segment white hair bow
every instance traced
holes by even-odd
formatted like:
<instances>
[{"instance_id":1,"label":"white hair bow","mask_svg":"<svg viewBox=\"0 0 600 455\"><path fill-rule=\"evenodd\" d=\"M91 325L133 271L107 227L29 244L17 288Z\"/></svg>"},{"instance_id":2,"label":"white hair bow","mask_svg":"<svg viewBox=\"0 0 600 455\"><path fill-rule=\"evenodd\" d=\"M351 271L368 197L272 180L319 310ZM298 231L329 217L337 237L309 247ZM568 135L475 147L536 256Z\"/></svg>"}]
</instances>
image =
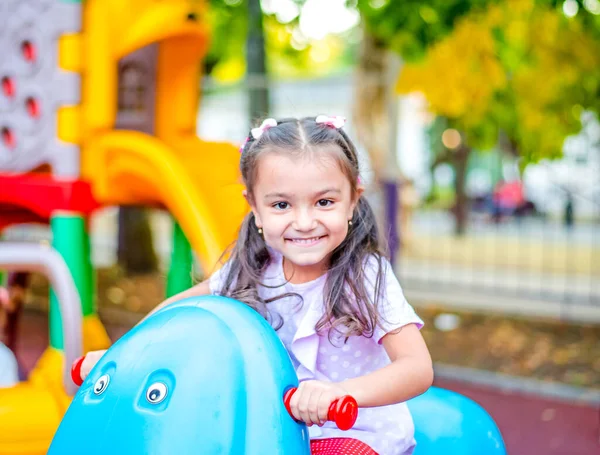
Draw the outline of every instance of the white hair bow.
<instances>
[{"instance_id":1,"label":"white hair bow","mask_svg":"<svg viewBox=\"0 0 600 455\"><path fill-rule=\"evenodd\" d=\"M259 127L251 129L251 133L252 137L256 140L260 138L264 132L265 131L270 128L273 127L277 126L277 121L272 118L268 118L264 120L263 120L262 124Z\"/></svg>"},{"instance_id":2,"label":"white hair bow","mask_svg":"<svg viewBox=\"0 0 600 455\"><path fill-rule=\"evenodd\" d=\"M332 116L320 115L316 117L315 122L318 124L324 124L328 126L336 129L340 129L344 126L346 122L346 118L341 116Z\"/></svg>"}]
</instances>

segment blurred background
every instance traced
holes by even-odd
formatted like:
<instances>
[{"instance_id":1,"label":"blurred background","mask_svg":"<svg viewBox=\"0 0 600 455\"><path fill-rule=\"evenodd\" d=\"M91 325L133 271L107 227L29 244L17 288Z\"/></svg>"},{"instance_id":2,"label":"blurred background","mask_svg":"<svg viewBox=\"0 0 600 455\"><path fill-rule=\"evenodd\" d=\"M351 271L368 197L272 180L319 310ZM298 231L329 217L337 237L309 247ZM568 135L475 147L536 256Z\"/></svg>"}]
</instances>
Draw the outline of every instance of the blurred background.
<instances>
[{"instance_id":1,"label":"blurred background","mask_svg":"<svg viewBox=\"0 0 600 455\"><path fill-rule=\"evenodd\" d=\"M362 177L388 240L389 252L408 299L427 322L423 332L436 365L436 384L462 392L480 402L498 422L511 454L600 454L600 0L211 0L208 14L213 31L210 49L197 78L201 93L196 130L201 139L241 143L256 122L266 116L344 115L348 120L346 130L357 143L364 163ZM169 214L158 208L110 207L97 212L91 220L92 261L98 272L98 312L113 338L120 335L163 299L173 226ZM48 303L46 278L32 274L14 347L24 372L31 367L44 348ZM136 113L145 97L144 66L121 65L118 114ZM39 225L14 225L4 231L4 240L51 242L49 228ZM202 279L202 268L195 263L194 279Z\"/></svg>"}]
</instances>

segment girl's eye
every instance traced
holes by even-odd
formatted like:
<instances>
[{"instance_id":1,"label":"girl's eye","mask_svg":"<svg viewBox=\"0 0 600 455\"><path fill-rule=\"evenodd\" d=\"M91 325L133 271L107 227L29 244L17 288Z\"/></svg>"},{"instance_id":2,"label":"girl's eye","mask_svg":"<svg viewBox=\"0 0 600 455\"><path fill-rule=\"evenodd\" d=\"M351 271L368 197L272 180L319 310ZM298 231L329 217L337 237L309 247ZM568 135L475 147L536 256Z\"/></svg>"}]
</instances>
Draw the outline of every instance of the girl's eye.
<instances>
[{"instance_id":1,"label":"girl's eye","mask_svg":"<svg viewBox=\"0 0 600 455\"><path fill-rule=\"evenodd\" d=\"M103 393L107 388L109 384L110 380L110 376L107 374L105 374L98 379L95 384L93 390L96 395L99 395Z\"/></svg>"},{"instance_id":2,"label":"girl's eye","mask_svg":"<svg viewBox=\"0 0 600 455\"><path fill-rule=\"evenodd\" d=\"M146 394L146 398L149 403L153 404L157 404L163 401L166 397L168 392L167 387L164 383L160 382L156 382L148 387Z\"/></svg>"},{"instance_id":3,"label":"girl's eye","mask_svg":"<svg viewBox=\"0 0 600 455\"><path fill-rule=\"evenodd\" d=\"M279 210L284 210L288 208L289 206L290 205L286 202L277 202L273 207Z\"/></svg>"},{"instance_id":4,"label":"girl's eye","mask_svg":"<svg viewBox=\"0 0 600 455\"><path fill-rule=\"evenodd\" d=\"M334 203L333 202L333 201L325 199L322 199L317 202L317 203L319 207L327 207Z\"/></svg>"}]
</instances>

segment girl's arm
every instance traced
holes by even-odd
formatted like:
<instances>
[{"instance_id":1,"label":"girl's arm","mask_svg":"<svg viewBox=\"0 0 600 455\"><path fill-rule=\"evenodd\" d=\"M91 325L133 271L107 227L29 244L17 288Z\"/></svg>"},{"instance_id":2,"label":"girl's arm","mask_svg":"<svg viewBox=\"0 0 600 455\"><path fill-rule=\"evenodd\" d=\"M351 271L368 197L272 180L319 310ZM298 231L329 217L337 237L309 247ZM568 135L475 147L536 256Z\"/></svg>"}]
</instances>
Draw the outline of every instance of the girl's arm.
<instances>
[{"instance_id":1,"label":"girl's arm","mask_svg":"<svg viewBox=\"0 0 600 455\"><path fill-rule=\"evenodd\" d=\"M313 380L300 382L296 393L291 397L290 406L294 417L310 425L314 424L321 425L327 420L328 409L332 401L345 395L352 395L356 400L359 407L370 407L383 406L403 402L426 391L431 386L433 379L432 359L416 324L408 324L398 331L389 333L382 338L382 342L392 363L387 366L366 375L340 382L328 382Z\"/></svg>"},{"instance_id":2,"label":"girl's arm","mask_svg":"<svg viewBox=\"0 0 600 455\"><path fill-rule=\"evenodd\" d=\"M378 370L366 375L341 382L340 386L356 399L360 407L371 407L388 405L403 402L425 392L432 384L434 375L430 354L419 330L415 324L409 324L401 328L399 332L389 333L383 337L382 343L392 363Z\"/></svg>"}]
</instances>

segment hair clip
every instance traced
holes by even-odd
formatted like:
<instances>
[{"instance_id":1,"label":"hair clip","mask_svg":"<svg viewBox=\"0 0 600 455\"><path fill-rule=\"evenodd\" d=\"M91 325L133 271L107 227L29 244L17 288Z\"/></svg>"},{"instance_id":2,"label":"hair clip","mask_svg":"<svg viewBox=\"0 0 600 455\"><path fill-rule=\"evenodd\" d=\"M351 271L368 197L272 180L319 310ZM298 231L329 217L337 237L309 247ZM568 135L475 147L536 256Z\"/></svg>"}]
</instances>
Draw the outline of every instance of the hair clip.
<instances>
[{"instance_id":1,"label":"hair clip","mask_svg":"<svg viewBox=\"0 0 600 455\"><path fill-rule=\"evenodd\" d=\"M277 121L272 118L268 118L264 120L263 120L262 124L259 127L251 129L251 133L252 137L256 140L260 138L264 132L265 131L270 128L273 127L277 126Z\"/></svg>"},{"instance_id":2,"label":"hair clip","mask_svg":"<svg viewBox=\"0 0 600 455\"><path fill-rule=\"evenodd\" d=\"M323 124L327 126L332 128L339 129L344 126L346 122L346 118L341 116L332 116L320 115L315 118L315 122L318 124Z\"/></svg>"}]
</instances>

